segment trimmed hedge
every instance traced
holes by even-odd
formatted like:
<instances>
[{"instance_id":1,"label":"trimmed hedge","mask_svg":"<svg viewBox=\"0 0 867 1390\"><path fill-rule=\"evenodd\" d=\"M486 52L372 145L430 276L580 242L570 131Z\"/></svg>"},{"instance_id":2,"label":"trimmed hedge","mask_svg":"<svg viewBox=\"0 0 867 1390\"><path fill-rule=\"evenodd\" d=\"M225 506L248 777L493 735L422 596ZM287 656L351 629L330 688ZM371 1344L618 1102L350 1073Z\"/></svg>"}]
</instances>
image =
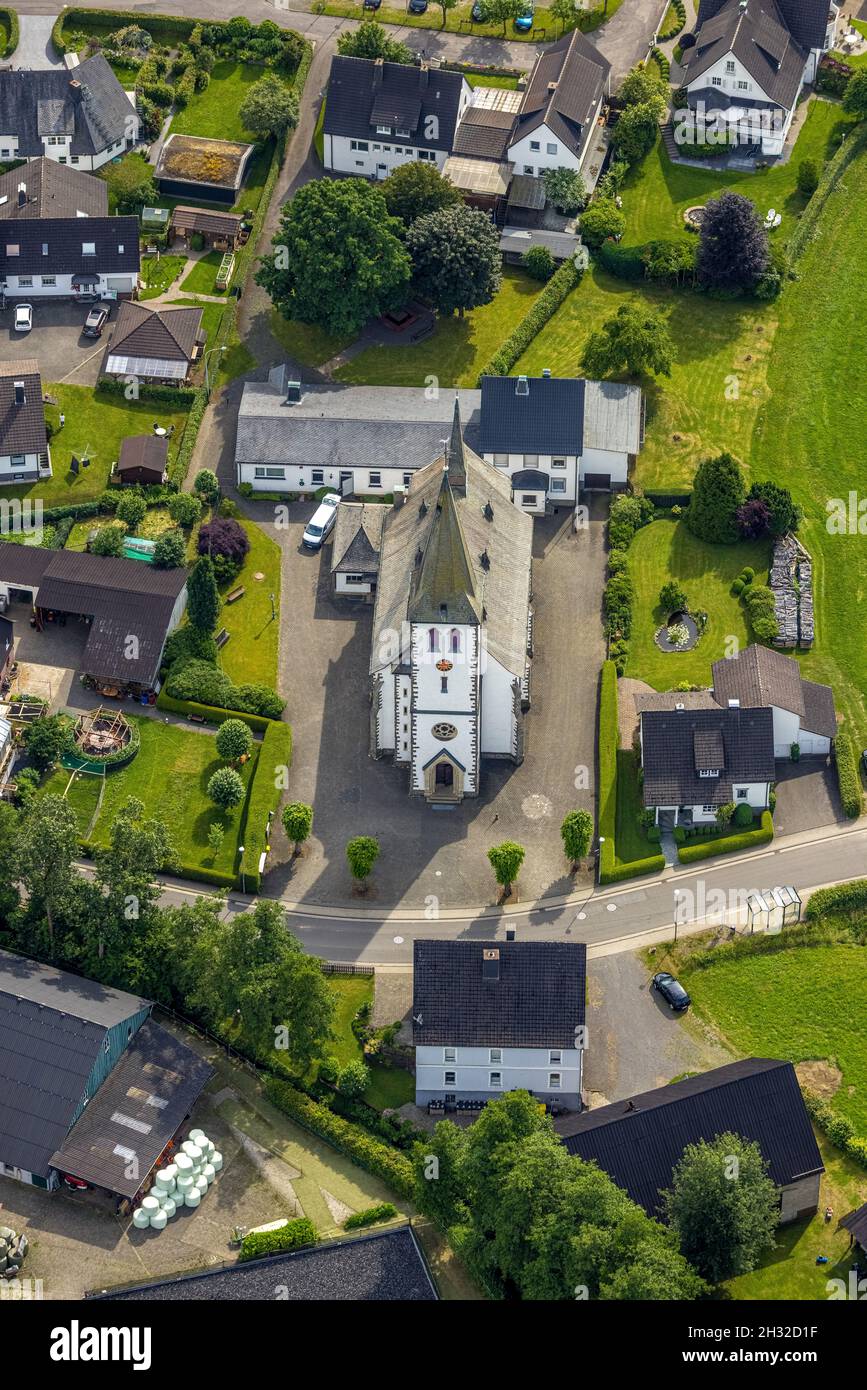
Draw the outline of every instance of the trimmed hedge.
<instances>
[{"instance_id":1,"label":"trimmed hedge","mask_svg":"<svg viewBox=\"0 0 867 1390\"><path fill-rule=\"evenodd\" d=\"M851 912L867 908L867 877L828 888L818 890L810 896L804 915L806 921L813 921L828 913L837 912Z\"/></svg>"},{"instance_id":2,"label":"trimmed hedge","mask_svg":"<svg viewBox=\"0 0 867 1390\"><path fill-rule=\"evenodd\" d=\"M265 1231L253 1231L244 1236L239 1255L239 1261L246 1261L266 1256L280 1254L315 1245L319 1239L317 1231L312 1222L306 1218L299 1218L289 1221L283 1226L275 1230Z\"/></svg>"},{"instance_id":3,"label":"trimmed hedge","mask_svg":"<svg viewBox=\"0 0 867 1390\"><path fill-rule=\"evenodd\" d=\"M264 734L267 728L273 721L263 716L206 705L193 701L174 699L161 690L157 698L157 707L166 711L189 717L190 715L201 716L208 724L221 724L228 718L235 718L244 722L253 730Z\"/></svg>"},{"instance_id":4,"label":"trimmed hedge","mask_svg":"<svg viewBox=\"0 0 867 1390\"><path fill-rule=\"evenodd\" d=\"M805 1105L810 1116L831 1142L861 1166L867 1170L867 1138L856 1135L852 1122L846 1117L836 1112L825 1100L806 1089L803 1092Z\"/></svg>"},{"instance_id":5,"label":"trimmed hedge","mask_svg":"<svg viewBox=\"0 0 867 1390\"><path fill-rule=\"evenodd\" d=\"M259 859L267 844L266 833L269 813L276 812L280 801L282 780L279 776L279 769L290 765L292 753L292 731L289 724L270 720L261 746L247 802L243 836L244 852L241 869L248 892L258 893L261 883Z\"/></svg>"},{"instance_id":6,"label":"trimmed hedge","mask_svg":"<svg viewBox=\"0 0 867 1390\"><path fill-rule=\"evenodd\" d=\"M862 788L856 755L849 732L840 731L835 738L835 761L841 801L845 815L851 820L860 817L863 807Z\"/></svg>"},{"instance_id":7,"label":"trimmed hedge","mask_svg":"<svg viewBox=\"0 0 867 1390\"><path fill-rule=\"evenodd\" d=\"M798 220L794 231L789 239L786 249L787 262L790 272L816 233L822 212L829 197L836 187L852 160L867 147L867 122L861 122L854 131L848 134L840 147L825 167L816 190Z\"/></svg>"},{"instance_id":8,"label":"trimmed hedge","mask_svg":"<svg viewBox=\"0 0 867 1390\"><path fill-rule=\"evenodd\" d=\"M673 38L682 31L686 23L686 11L684 0L671 0L670 8L675 12L675 17L665 29L661 27L657 35L658 41L667 41ZM665 15L662 21L664 25Z\"/></svg>"},{"instance_id":9,"label":"trimmed hedge","mask_svg":"<svg viewBox=\"0 0 867 1390\"><path fill-rule=\"evenodd\" d=\"M578 286L583 276L583 271L577 268L572 261L565 261L553 276L532 307L479 374L479 386L484 375L507 375L511 369L563 302L569 293Z\"/></svg>"},{"instance_id":10,"label":"trimmed hedge","mask_svg":"<svg viewBox=\"0 0 867 1390\"><path fill-rule=\"evenodd\" d=\"M633 878L653 873L661 872L665 867L665 857L660 853L643 859L626 862L614 866L600 877L600 882L609 883L616 883Z\"/></svg>"},{"instance_id":11,"label":"trimmed hedge","mask_svg":"<svg viewBox=\"0 0 867 1390\"><path fill-rule=\"evenodd\" d=\"M67 26L71 32L81 28L86 32L96 26L122 28L132 24L144 29L157 39L164 37L168 40L175 40L180 35L189 36L200 21L179 16L156 15L105 9L87 10L72 7L64 10L56 20L52 30L52 41L62 57L69 49L63 37L63 31Z\"/></svg>"},{"instance_id":12,"label":"trimmed hedge","mask_svg":"<svg viewBox=\"0 0 867 1390\"><path fill-rule=\"evenodd\" d=\"M18 15L15 10L4 8L0 10L0 17L8 30L9 38L4 47L1 56L5 58L11 56L17 48L20 36Z\"/></svg>"},{"instance_id":13,"label":"trimmed hedge","mask_svg":"<svg viewBox=\"0 0 867 1390\"><path fill-rule=\"evenodd\" d=\"M177 406L192 405L197 395L197 389L190 387L174 387L157 384L140 383L137 387L137 399L170 404ZM126 398L127 384L111 376L101 376L97 383L97 389L107 394Z\"/></svg>"},{"instance_id":14,"label":"trimmed hedge","mask_svg":"<svg viewBox=\"0 0 867 1390\"><path fill-rule=\"evenodd\" d=\"M358 1166L378 1177L406 1199L413 1199L415 1189L413 1165L405 1156L373 1137L288 1084L273 1077L266 1077L264 1085L265 1095L277 1109L345 1155Z\"/></svg>"},{"instance_id":15,"label":"trimmed hedge","mask_svg":"<svg viewBox=\"0 0 867 1390\"><path fill-rule=\"evenodd\" d=\"M680 847L678 852L680 863L690 863L714 856L743 851L771 841L774 836L773 820L768 810L762 812L760 828L738 834L715 838L710 838L705 841Z\"/></svg>"},{"instance_id":16,"label":"trimmed hedge","mask_svg":"<svg viewBox=\"0 0 867 1390\"><path fill-rule=\"evenodd\" d=\"M353 1230L385 1221L397 1216L397 1210L392 1203L385 1202L356 1213L348 1217L343 1224L345 1230Z\"/></svg>"}]
</instances>

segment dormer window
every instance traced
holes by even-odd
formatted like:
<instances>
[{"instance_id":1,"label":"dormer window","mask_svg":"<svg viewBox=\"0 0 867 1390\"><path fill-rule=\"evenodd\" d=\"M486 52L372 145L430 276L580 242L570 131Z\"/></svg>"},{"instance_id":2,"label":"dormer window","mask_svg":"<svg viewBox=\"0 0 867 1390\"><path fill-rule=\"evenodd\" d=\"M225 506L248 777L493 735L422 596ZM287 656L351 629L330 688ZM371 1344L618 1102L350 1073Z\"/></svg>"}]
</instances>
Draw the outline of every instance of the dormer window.
<instances>
[{"instance_id":1,"label":"dormer window","mask_svg":"<svg viewBox=\"0 0 867 1390\"><path fill-rule=\"evenodd\" d=\"M377 133L381 135L392 135L392 128L389 126L378 125L376 128Z\"/></svg>"},{"instance_id":2,"label":"dormer window","mask_svg":"<svg viewBox=\"0 0 867 1390\"><path fill-rule=\"evenodd\" d=\"M406 129L398 129L394 132L397 138L408 139L410 138L411 132Z\"/></svg>"},{"instance_id":3,"label":"dormer window","mask_svg":"<svg viewBox=\"0 0 867 1390\"><path fill-rule=\"evenodd\" d=\"M699 776L703 778L717 778L720 774L720 769L703 769L699 771Z\"/></svg>"}]
</instances>

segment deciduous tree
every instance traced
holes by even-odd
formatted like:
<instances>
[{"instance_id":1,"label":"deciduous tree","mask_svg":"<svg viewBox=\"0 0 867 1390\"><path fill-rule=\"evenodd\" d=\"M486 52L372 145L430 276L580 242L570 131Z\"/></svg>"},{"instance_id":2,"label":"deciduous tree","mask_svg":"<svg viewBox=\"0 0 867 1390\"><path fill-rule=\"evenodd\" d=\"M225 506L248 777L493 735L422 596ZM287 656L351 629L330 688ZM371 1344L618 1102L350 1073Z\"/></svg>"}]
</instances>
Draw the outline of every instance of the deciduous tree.
<instances>
[{"instance_id":1,"label":"deciduous tree","mask_svg":"<svg viewBox=\"0 0 867 1390\"><path fill-rule=\"evenodd\" d=\"M524 847L514 841L504 841L500 845L492 847L488 851L488 858L494 872L497 883L501 885L507 894L517 878L524 860L526 852Z\"/></svg>"},{"instance_id":2,"label":"deciduous tree","mask_svg":"<svg viewBox=\"0 0 867 1390\"><path fill-rule=\"evenodd\" d=\"M672 1228L679 1239L680 1249L704 1278L716 1284L728 1278L751 1272L767 1252L774 1248L776 1227L779 1220L779 1196L757 1144L731 1132L686 1147L675 1171L671 1190L664 1195L665 1209Z\"/></svg>"},{"instance_id":3,"label":"deciduous tree","mask_svg":"<svg viewBox=\"0 0 867 1390\"><path fill-rule=\"evenodd\" d=\"M674 345L665 320L658 312L637 303L621 305L616 314L605 322L600 329L590 335L585 345L582 363L585 372L592 377L602 377L614 373L670 375L674 354Z\"/></svg>"},{"instance_id":4,"label":"deciduous tree","mask_svg":"<svg viewBox=\"0 0 867 1390\"><path fill-rule=\"evenodd\" d=\"M760 221L753 202L740 194L727 190L705 204L703 219L699 231L699 244L696 263L698 282L706 288L730 291L752 290L770 265L768 234Z\"/></svg>"},{"instance_id":5,"label":"deciduous tree","mask_svg":"<svg viewBox=\"0 0 867 1390\"><path fill-rule=\"evenodd\" d=\"M209 779L207 786L207 795L215 804L225 809L229 809L240 804L243 798L244 790L242 779L236 770L230 767L223 767L216 770Z\"/></svg>"},{"instance_id":6,"label":"deciduous tree","mask_svg":"<svg viewBox=\"0 0 867 1390\"><path fill-rule=\"evenodd\" d=\"M341 55L372 59L382 58L386 61L404 64L412 64L415 56L407 45L391 38L385 28L375 21L363 21L355 31L346 31L340 34L338 40L338 51Z\"/></svg>"},{"instance_id":7,"label":"deciduous tree","mask_svg":"<svg viewBox=\"0 0 867 1390\"><path fill-rule=\"evenodd\" d=\"M250 752L253 741L252 733L248 725L241 720L232 718L224 721L220 726L216 735L216 745L219 755L227 761L235 762Z\"/></svg>"},{"instance_id":8,"label":"deciduous tree","mask_svg":"<svg viewBox=\"0 0 867 1390\"><path fill-rule=\"evenodd\" d=\"M367 836L359 836L348 840L346 847L346 854L351 874L361 885L365 884L379 856L380 850L379 842L373 837Z\"/></svg>"},{"instance_id":9,"label":"deciduous tree","mask_svg":"<svg viewBox=\"0 0 867 1390\"><path fill-rule=\"evenodd\" d=\"M584 809L576 809L567 813L561 825L560 831L566 857L574 865L588 853L593 834L594 824L592 815Z\"/></svg>"},{"instance_id":10,"label":"deciduous tree","mask_svg":"<svg viewBox=\"0 0 867 1390\"><path fill-rule=\"evenodd\" d=\"M414 282L420 294L433 303L440 314L450 315L457 311L462 318L465 311L490 302L500 288L502 259L499 247L499 231L487 214L461 203L418 218L407 231L407 248L412 259Z\"/></svg>"},{"instance_id":11,"label":"deciduous tree","mask_svg":"<svg viewBox=\"0 0 867 1390\"><path fill-rule=\"evenodd\" d=\"M249 89L238 111L242 125L257 138L271 137L280 140L298 124L298 96L293 88L273 72L266 72Z\"/></svg>"},{"instance_id":12,"label":"deciduous tree","mask_svg":"<svg viewBox=\"0 0 867 1390\"><path fill-rule=\"evenodd\" d=\"M420 217L461 202L461 195L448 178L444 177L433 163L417 160L397 166L382 184L381 188L389 214L397 218L407 227Z\"/></svg>"},{"instance_id":13,"label":"deciduous tree","mask_svg":"<svg viewBox=\"0 0 867 1390\"><path fill-rule=\"evenodd\" d=\"M295 801L287 804L284 808L282 814L282 823L288 839L293 843L294 850L297 854L300 845L310 836L313 820L313 809L310 805Z\"/></svg>"}]
</instances>

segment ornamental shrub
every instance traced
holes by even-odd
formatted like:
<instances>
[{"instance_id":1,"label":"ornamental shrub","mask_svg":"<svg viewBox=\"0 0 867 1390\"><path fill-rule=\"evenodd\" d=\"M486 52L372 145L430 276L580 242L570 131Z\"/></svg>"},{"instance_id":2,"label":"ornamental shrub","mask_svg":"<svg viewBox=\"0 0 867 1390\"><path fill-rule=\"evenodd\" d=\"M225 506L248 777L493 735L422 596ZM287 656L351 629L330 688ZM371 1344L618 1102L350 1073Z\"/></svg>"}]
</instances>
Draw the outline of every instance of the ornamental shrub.
<instances>
[{"instance_id":1,"label":"ornamental shrub","mask_svg":"<svg viewBox=\"0 0 867 1390\"><path fill-rule=\"evenodd\" d=\"M297 1218L287 1222L284 1226L268 1231L253 1231L244 1236L238 1260L244 1261L287 1252L315 1245L320 1240L314 1224L307 1218Z\"/></svg>"},{"instance_id":2,"label":"ornamental shrub","mask_svg":"<svg viewBox=\"0 0 867 1390\"><path fill-rule=\"evenodd\" d=\"M741 828L745 828L751 826L753 821L753 811L751 806L745 802L740 802L736 807L733 818L735 825Z\"/></svg>"}]
</instances>

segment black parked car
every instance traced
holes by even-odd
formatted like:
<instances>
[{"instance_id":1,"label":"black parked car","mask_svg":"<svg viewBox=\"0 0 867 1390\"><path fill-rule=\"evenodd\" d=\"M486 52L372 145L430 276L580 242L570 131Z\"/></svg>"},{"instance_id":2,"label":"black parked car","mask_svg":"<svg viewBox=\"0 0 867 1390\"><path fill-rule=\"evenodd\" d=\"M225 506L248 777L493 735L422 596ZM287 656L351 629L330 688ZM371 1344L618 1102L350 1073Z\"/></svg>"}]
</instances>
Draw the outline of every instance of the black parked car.
<instances>
[{"instance_id":1,"label":"black parked car","mask_svg":"<svg viewBox=\"0 0 867 1390\"><path fill-rule=\"evenodd\" d=\"M686 1011L691 1003L690 997L684 988L669 972L659 972L652 978L652 988L658 992L673 1011L678 1012Z\"/></svg>"},{"instance_id":2,"label":"black parked car","mask_svg":"<svg viewBox=\"0 0 867 1390\"><path fill-rule=\"evenodd\" d=\"M408 12L412 14L421 15L425 13L428 7L428 0L408 0Z\"/></svg>"},{"instance_id":3,"label":"black parked car","mask_svg":"<svg viewBox=\"0 0 867 1390\"><path fill-rule=\"evenodd\" d=\"M482 0L475 0L471 10L471 16L472 22L477 23L485 22L485 12Z\"/></svg>"},{"instance_id":4,"label":"black parked car","mask_svg":"<svg viewBox=\"0 0 867 1390\"><path fill-rule=\"evenodd\" d=\"M363 10L378 10L381 4L381 0L363 0Z\"/></svg>"}]
</instances>

